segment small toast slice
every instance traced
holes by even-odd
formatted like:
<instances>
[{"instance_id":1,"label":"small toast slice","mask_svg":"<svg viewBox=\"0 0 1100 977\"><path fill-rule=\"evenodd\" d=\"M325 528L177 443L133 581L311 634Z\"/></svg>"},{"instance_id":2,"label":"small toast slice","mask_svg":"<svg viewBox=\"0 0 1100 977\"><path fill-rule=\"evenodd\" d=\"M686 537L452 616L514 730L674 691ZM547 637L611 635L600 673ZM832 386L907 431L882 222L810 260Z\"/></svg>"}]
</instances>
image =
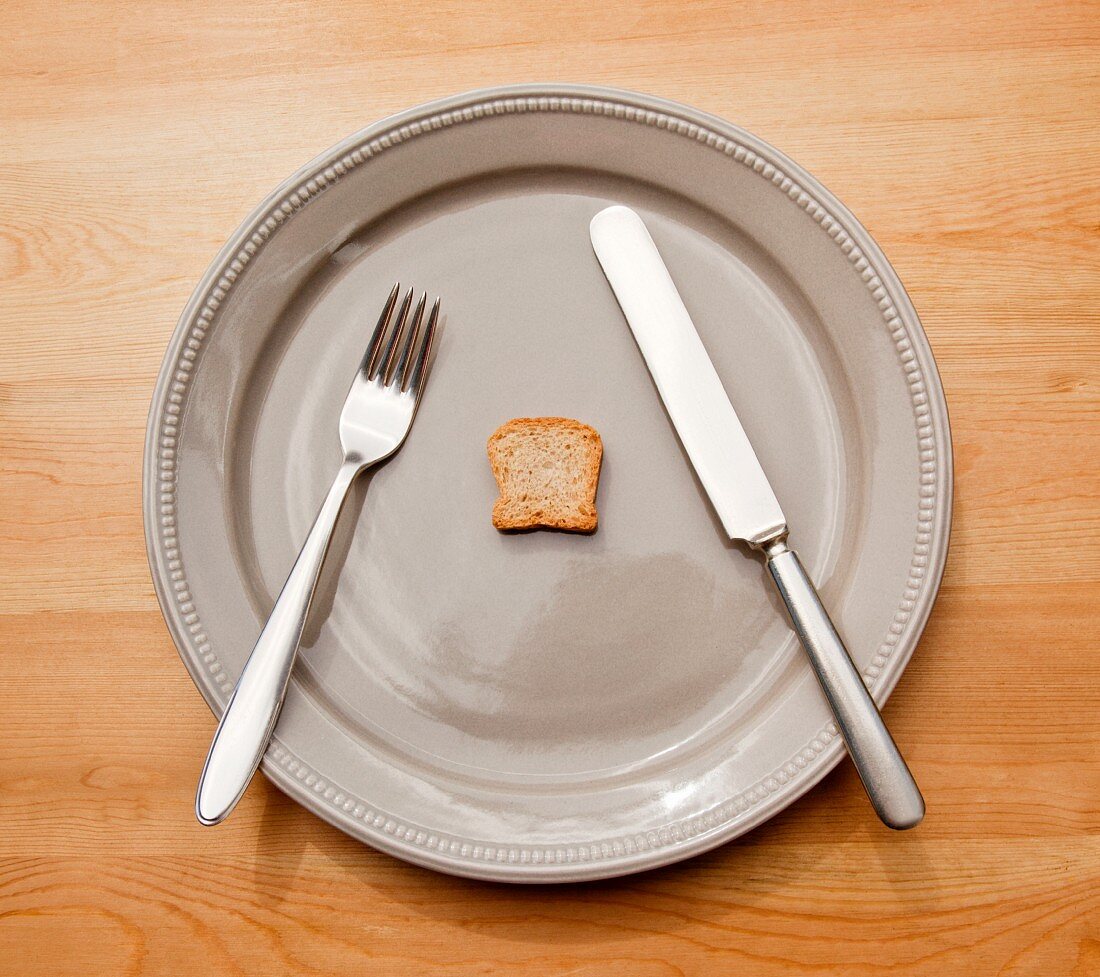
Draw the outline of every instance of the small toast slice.
<instances>
[{"instance_id":1,"label":"small toast slice","mask_svg":"<svg viewBox=\"0 0 1100 977\"><path fill-rule=\"evenodd\" d=\"M603 451L601 438L594 428L571 419L558 417L515 418L500 426L488 439L487 448L490 464L500 492L492 513L492 524L499 530L551 529L587 533L595 532L598 522L595 501Z\"/></svg>"}]
</instances>

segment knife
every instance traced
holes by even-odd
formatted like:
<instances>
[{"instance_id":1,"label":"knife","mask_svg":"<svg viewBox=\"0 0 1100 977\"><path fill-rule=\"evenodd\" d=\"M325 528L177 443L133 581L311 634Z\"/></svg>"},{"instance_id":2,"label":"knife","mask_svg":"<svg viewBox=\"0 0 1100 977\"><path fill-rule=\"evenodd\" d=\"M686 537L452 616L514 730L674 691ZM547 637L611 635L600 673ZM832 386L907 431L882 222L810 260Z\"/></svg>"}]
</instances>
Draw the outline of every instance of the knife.
<instances>
[{"instance_id":1,"label":"knife","mask_svg":"<svg viewBox=\"0 0 1100 977\"><path fill-rule=\"evenodd\" d=\"M638 214L625 206L612 206L595 215L589 226L593 248L630 327L680 439L729 537L761 552L823 690L872 805L883 822L893 829L909 829L921 822L925 809L923 797L796 553L787 546L788 528L785 516L653 240Z\"/></svg>"}]
</instances>

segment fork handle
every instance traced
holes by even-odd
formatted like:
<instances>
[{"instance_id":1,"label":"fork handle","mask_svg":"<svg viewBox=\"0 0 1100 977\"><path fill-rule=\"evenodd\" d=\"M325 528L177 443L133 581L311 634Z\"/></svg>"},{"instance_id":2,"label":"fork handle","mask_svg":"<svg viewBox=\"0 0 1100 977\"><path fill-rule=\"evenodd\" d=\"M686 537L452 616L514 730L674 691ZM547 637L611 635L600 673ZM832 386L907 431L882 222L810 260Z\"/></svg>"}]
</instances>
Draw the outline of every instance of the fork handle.
<instances>
[{"instance_id":1,"label":"fork handle","mask_svg":"<svg viewBox=\"0 0 1100 977\"><path fill-rule=\"evenodd\" d=\"M783 544L769 551L768 568L790 615L795 630L807 653L865 789L880 819L889 827L902 830L916 826L924 817L925 803L917 785L832 622L798 556Z\"/></svg>"},{"instance_id":2,"label":"fork handle","mask_svg":"<svg viewBox=\"0 0 1100 977\"><path fill-rule=\"evenodd\" d=\"M198 785L195 808L197 818L203 825L214 825L225 819L236 806L261 762L281 710L304 626L336 521L350 486L362 466L357 459L345 459L324 501L270 615L246 663L217 728Z\"/></svg>"}]
</instances>

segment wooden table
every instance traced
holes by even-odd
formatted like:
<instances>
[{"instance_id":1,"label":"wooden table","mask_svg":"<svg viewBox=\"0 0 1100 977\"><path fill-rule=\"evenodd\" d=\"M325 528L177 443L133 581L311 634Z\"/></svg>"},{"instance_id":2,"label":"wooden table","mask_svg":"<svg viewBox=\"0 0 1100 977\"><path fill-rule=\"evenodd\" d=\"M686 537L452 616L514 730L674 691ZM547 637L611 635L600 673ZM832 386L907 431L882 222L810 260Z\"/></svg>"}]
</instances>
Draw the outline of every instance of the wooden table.
<instances>
[{"instance_id":1,"label":"wooden table","mask_svg":"<svg viewBox=\"0 0 1100 977\"><path fill-rule=\"evenodd\" d=\"M345 4L15 3L5 4L0 75L0 973L18 975L428 974L727 975L1100 974L1100 724L1098 439L1100 10L1086 3L726 3L722 2ZM658 93L731 118L794 156L843 199L883 245L917 305L940 365L952 413L957 468L955 524L948 574L924 640L885 712L926 793L930 815L917 831L897 836L876 824L848 761L807 797L752 835L687 863L617 882L547 888L510 888L438 876L368 850L257 781L231 821L212 832L191 817L193 790L214 723L177 657L154 599L143 546L139 483L147 404L164 347L187 296L221 243L266 191L312 155L379 116L450 92L505 82L554 79L608 84Z\"/></svg>"}]
</instances>

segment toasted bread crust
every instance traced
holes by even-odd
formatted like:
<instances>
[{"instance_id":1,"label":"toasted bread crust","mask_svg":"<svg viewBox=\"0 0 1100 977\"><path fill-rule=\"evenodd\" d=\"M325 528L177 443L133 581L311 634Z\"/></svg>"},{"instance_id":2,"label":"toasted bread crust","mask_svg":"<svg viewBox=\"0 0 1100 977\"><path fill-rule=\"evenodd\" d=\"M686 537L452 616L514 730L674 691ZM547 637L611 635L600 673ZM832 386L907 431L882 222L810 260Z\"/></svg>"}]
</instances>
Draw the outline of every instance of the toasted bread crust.
<instances>
[{"instance_id":1,"label":"toasted bread crust","mask_svg":"<svg viewBox=\"0 0 1100 977\"><path fill-rule=\"evenodd\" d=\"M556 417L514 418L500 426L488 439L487 450L491 467L501 493L494 506L492 520L497 530L508 531L546 529L585 533L594 532L599 524L595 502L603 451L602 440L594 428L570 418ZM528 459L547 456L546 446L538 442L547 437L555 438L551 448L571 452L574 444L580 445L579 457L571 458L567 469L558 458L557 482L532 494L521 490L518 484L524 474L531 476L531 470L521 471L522 465L513 465L517 452Z\"/></svg>"}]
</instances>

